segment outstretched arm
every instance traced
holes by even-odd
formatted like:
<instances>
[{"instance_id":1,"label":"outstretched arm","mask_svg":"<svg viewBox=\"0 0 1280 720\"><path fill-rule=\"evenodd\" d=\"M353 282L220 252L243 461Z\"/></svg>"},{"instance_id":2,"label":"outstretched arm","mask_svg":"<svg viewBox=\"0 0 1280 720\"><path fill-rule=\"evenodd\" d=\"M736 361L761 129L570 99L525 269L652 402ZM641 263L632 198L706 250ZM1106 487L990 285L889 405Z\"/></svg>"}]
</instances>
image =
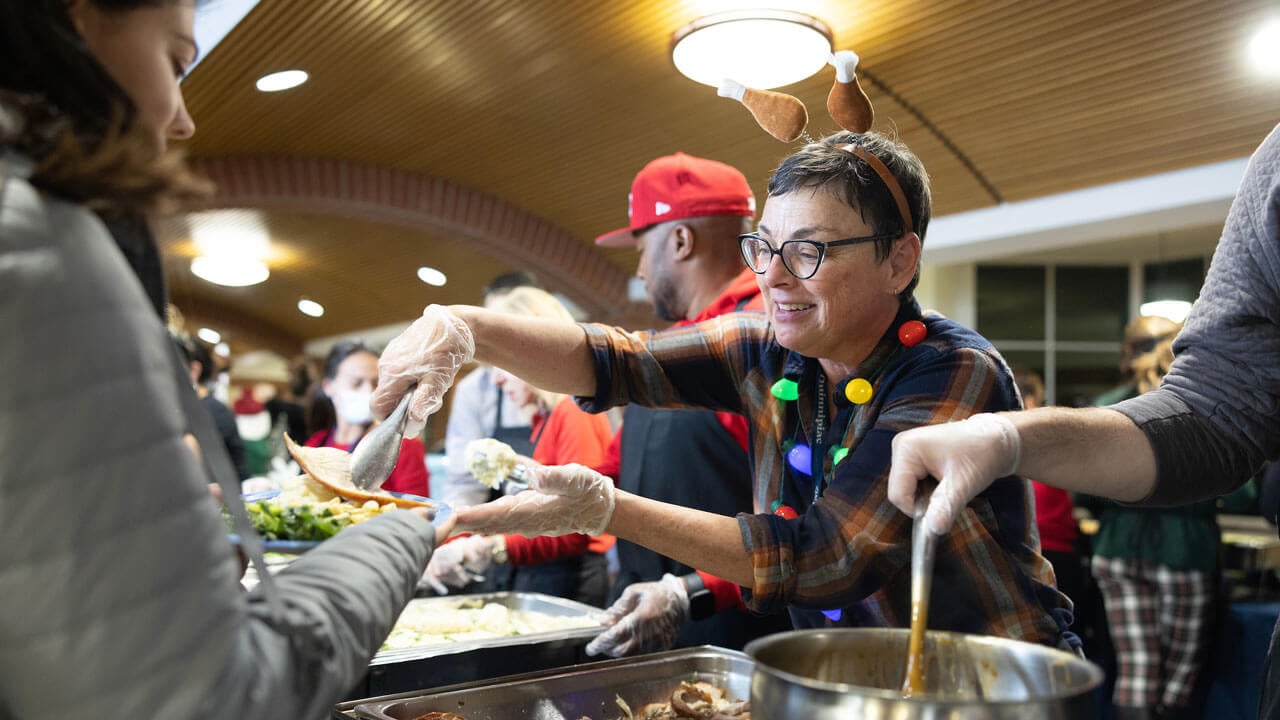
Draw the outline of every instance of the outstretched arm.
<instances>
[{"instance_id":1,"label":"outstretched arm","mask_svg":"<svg viewBox=\"0 0 1280 720\"><path fill-rule=\"evenodd\" d=\"M1156 479L1156 460L1145 433L1127 416L1109 409L1043 408L1029 411L977 415L961 421L912 429L895 436L888 492L891 502L910 515L919 480L931 475L939 480L925 520L936 534L948 531L961 510L997 478L1015 473L1060 488L1134 503L1150 495Z\"/></svg>"}]
</instances>

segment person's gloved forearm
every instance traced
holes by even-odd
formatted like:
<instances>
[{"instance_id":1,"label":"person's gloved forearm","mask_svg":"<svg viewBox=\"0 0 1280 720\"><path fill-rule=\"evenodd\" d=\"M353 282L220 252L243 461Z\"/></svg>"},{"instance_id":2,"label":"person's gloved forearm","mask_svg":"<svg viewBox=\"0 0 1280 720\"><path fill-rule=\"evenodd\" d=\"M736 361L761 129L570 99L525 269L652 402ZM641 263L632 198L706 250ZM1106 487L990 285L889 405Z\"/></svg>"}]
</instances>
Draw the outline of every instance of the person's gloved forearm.
<instances>
[{"instance_id":1,"label":"person's gloved forearm","mask_svg":"<svg viewBox=\"0 0 1280 720\"><path fill-rule=\"evenodd\" d=\"M627 587L620 598L608 609L602 622L608 629L592 640L585 649L588 655L606 654L615 657L665 650L673 646L681 628L689 618L690 604L687 589L683 580L666 573L660 581L636 583Z\"/></svg>"},{"instance_id":2,"label":"person's gloved forearm","mask_svg":"<svg viewBox=\"0 0 1280 720\"><path fill-rule=\"evenodd\" d=\"M913 513L919 481L932 475L939 482L930 499L925 521L932 532L938 535L948 532L967 504L997 479L1016 473L1020 464L1021 438L1012 421L1002 415L983 413L960 421L915 428L898 434L893 438L891 468L888 481L888 499L909 516Z\"/></svg>"},{"instance_id":3,"label":"person's gloved forearm","mask_svg":"<svg viewBox=\"0 0 1280 720\"><path fill-rule=\"evenodd\" d=\"M475 341L469 326L444 306L430 304L412 325L389 343L379 359L379 380L370 402L374 415L382 419L396 408L403 396L413 388L413 398L409 406L405 432L405 437L413 437L421 433L428 416L440 408L444 394L450 386L461 366L474 357Z\"/></svg>"},{"instance_id":4,"label":"person's gloved forearm","mask_svg":"<svg viewBox=\"0 0 1280 720\"><path fill-rule=\"evenodd\" d=\"M485 534L514 533L530 537L542 535L558 536L575 533L600 535L608 525L615 505L615 493L612 480L582 465L542 466L531 464L526 468L530 481L529 490L474 507L459 509L456 514L458 530Z\"/></svg>"},{"instance_id":5,"label":"person's gloved forearm","mask_svg":"<svg viewBox=\"0 0 1280 720\"><path fill-rule=\"evenodd\" d=\"M433 554L425 572L425 579L434 587L441 585L457 589L465 586L477 575L484 573L492 565L494 538L482 535L472 535L454 540L439 547Z\"/></svg>"}]
</instances>

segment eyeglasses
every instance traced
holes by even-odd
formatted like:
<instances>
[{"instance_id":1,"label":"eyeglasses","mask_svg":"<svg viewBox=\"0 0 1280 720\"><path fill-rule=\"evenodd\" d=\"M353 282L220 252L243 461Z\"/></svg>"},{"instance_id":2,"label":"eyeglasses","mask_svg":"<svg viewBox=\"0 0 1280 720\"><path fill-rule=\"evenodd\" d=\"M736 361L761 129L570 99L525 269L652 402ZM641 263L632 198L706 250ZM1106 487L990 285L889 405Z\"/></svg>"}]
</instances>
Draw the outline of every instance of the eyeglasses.
<instances>
[{"instance_id":1,"label":"eyeglasses","mask_svg":"<svg viewBox=\"0 0 1280 720\"><path fill-rule=\"evenodd\" d=\"M776 249L757 233L739 235L740 252L748 267L757 274L765 274L775 254L780 255L785 269L797 279L809 279L815 275L829 247L843 246L896 238L899 233L890 233L844 239L824 242L811 240L792 240L783 242L780 247Z\"/></svg>"}]
</instances>

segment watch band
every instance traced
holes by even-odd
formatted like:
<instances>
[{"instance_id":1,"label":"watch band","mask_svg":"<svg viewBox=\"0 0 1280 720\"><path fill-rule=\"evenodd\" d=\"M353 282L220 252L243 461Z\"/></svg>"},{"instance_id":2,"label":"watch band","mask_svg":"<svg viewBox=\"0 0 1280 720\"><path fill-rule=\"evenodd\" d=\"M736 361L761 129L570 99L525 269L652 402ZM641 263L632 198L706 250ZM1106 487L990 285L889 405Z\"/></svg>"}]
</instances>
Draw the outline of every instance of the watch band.
<instances>
[{"instance_id":1,"label":"watch band","mask_svg":"<svg viewBox=\"0 0 1280 720\"><path fill-rule=\"evenodd\" d=\"M716 615L716 602L714 594L707 588L701 576L694 572L682 576L686 586L689 602L691 620L701 620Z\"/></svg>"}]
</instances>

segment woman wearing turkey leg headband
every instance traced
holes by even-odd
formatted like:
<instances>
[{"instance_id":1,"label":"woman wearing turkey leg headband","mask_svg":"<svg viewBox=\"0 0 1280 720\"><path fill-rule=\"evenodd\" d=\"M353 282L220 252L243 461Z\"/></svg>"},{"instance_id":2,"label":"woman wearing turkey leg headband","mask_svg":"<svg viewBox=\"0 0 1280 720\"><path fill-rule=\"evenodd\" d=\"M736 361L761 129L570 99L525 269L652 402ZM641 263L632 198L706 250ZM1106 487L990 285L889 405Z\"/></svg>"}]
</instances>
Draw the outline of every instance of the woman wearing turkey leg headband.
<instances>
[{"instance_id":1,"label":"woman wearing turkey leg headband","mask_svg":"<svg viewBox=\"0 0 1280 720\"><path fill-rule=\"evenodd\" d=\"M936 314L923 315L913 297L929 213L929 190L923 166L903 145L873 133L841 133L806 146L784 161L772 177L757 231L738 238L744 262L756 273L768 313L733 313L682 328L647 333L506 316L474 307L433 308L385 349L373 407L384 414L416 383L410 421L418 425L453 380L436 369L451 349L439 339L454 327L470 329L478 358L547 390L575 394L583 407L594 412L629 402L662 407L689 406L743 414L752 425L753 480L755 513L728 517L664 503L616 490L612 480L580 465L535 468L530 491L458 512L459 530L546 535L612 533L741 587L748 608L762 614L789 611L796 626L907 626L910 615L910 520L896 511L886 495L891 438L902 429L1018 407L1010 371L984 338ZM1070 603L1054 589L1051 568L1038 553L1025 482L1010 477L967 513L939 547L936 586L950 595L934 618L939 629L986 633L1051 644L1064 640ZM670 645L699 591L672 577L650 583L644 598L619 599L605 621L613 625L588 648L613 655ZM635 233L663 232L662 223Z\"/></svg>"},{"instance_id":2,"label":"woman wearing turkey leg headband","mask_svg":"<svg viewBox=\"0 0 1280 720\"><path fill-rule=\"evenodd\" d=\"M976 416L960 422L911 430L894 438L889 497L903 512L912 513L917 482L930 475L940 481L925 516L934 532L947 532L962 508L998 478L1014 472L1065 489L1143 505L1179 505L1222 495L1247 481L1265 461L1280 458L1280 273L1280 133L1274 129L1253 155L1229 215L1202 292L1174 345L1175 361L1158 390L1106 408L1090 409L1047 408L1030 411ZM1274 662L1277 637L1273 635L1261 700L1260 718L1280 718L1280 682Z\"/></svg>"}]
</instances>

